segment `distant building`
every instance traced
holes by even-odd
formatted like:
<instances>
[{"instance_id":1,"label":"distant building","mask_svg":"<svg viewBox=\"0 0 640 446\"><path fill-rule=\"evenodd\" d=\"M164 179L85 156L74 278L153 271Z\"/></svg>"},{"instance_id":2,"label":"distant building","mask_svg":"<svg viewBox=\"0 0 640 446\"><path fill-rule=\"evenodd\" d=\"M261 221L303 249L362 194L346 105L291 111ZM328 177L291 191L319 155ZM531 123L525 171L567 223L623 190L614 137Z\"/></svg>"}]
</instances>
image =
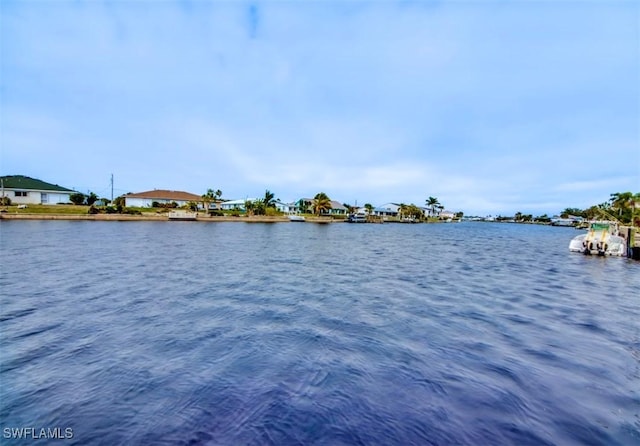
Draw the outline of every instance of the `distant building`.
<instances>
[{"instance_id":1,"label":"distant building","mask_svg":"<svg viewBox=\"0 0 640 446\"><path fill-rule=\"evenodd\" d=\"M220 209L225 210L232 210L245 211L245 205L247 201L252 202L258 201L254 198L248 198L246 199L242 199L225 201L220 203Z\"/></svg>"},{"instance_id":2,"label":"distant building","mask_svg":"<svg viewBox=\"0 0 640 446\"><path fill-rule=\"evenodd\" d=\"M400 205L396 203L388 203L375 207L373 211L373 215L380 216L388 216L395 217L399 214Z\"/></svg>"},{"instance_id":3,"label":"distant building","mask_svg":"<svg viewBox=\"0 0 640 446\"><path fill-rule=\"evenodd\" d=\"M315 200L312 198L301 198L295 202L295 206L303 213L313 213L313 205Z\"/></svg>"},{"instance_id":4,"label":"distant building","mask_svg":"<svg viewBox=\"0 0 640 446\"><path fill-rule=\"evenodd\" d=\"M202 197L198 195L182 191L160 190L153 190L151 191L136 193L131 193L124 195L126 207L152 207L154 202L161 204L167 204L175 202L178 206L182 206L186 205L190 202L196 202L200 207L202 204Z\"/></svg>"},{"instance_id":5,"label":"distant building","mask_svg":"<svg viewBox=\"0 0 640 446\"><path fill-rule=\"evenodd\" d=\"M41 180L20 175L0 176L0 182L2 190L0 193L4 197L8 197L13 204L47 204L69 203L71 194L76 192L72 190L58 185L45 182Z\"/></svg>"},{"instance_id":6,"label":"distant building","mask_svg":"<svg viewBox=\"0 0 640 446\"><path fill-rule=\"evenodd\" d=\"M315 203L315 199L311 198L302 198L296 201L295 205L300 212L312 213L314 212L313 208ZM331 208L325 213L331 215L348 215L348 209L342 204L334 200L330 200Z\"/></svg>"},{"instance_id":7,"label":"distant building","mask_svg":"<svg viewBox=\"0 0 640 446\"><path fill-rule=\"evenodd\" d=\"M329 212L332 215L347 215L348 213L348 209L342 204L337 201L333 200L331 200L331 208Z\"/></svg>"},{"instance_id":8,"label":"distant building","mask_svg":"<svg viewBox=\"0 0 640 446\"><path fill-rule=\"evenodd\" d=\"M277 210L283 213L288 214L295 214L300 212L299 208L296 204L295 202L286 202L276 201L275 205Z\"/></svg>"},{"instance_id":9,"label":"distant building","mask_svg":"<svg viewBox=\"0 0 640 446\"><path fill-rule=\"evenodd\" d=\"M445 210L442 210L439 214L439 218L442 219L451 219L455 218L456 214L454 212Z\"/></svg>"}]
</instances>

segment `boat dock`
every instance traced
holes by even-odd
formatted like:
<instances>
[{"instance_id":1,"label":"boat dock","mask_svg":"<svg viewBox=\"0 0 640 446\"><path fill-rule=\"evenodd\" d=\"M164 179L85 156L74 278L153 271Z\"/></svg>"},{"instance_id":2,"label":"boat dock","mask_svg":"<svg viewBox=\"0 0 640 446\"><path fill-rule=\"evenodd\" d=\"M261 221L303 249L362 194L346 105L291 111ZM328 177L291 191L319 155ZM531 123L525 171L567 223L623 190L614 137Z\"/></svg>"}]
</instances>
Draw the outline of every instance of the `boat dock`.
<instances>
[{"instance_id":1,"label":"boat dock","mask_svg":"<svg viewBox=\"0 0 640 446\"><path fill-rule=\"evenodd\" d=\"M627 242L628 257L629 257L635 260L640 260L640 228L636 227L628 226L621 226L619 230L620 234Z\"/></svg>"},{"instance_id":2,"label":"boat dock","mask_svg":"<svg viewBox=\"0 0 640 446\"><path fill-rule=\"evenodd\" d=\"M174 211L171 211L168 216L168 219L172 221L196 221L197 219L197 212Z\"/></svg>"}]
</instances>

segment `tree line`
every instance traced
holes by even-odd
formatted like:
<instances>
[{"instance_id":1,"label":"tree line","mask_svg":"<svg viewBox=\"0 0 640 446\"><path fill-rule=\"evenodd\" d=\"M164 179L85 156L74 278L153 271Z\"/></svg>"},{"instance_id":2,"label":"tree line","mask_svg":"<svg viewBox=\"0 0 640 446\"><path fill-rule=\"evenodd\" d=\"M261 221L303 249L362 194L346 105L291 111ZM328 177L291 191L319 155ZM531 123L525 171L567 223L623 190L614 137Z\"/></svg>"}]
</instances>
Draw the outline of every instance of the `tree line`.
<instances>
[{"instance_id":1,"label":"tree line","mask_svg":"<svg viewBox=\"0 0 640 446\"><path fill-rule=\"evenodd\" d=\"M244 203L246 213L250 215L277 215L276 205L277 201L273 192L267 189L263 197L256 200L248 200ZM120 196L111 201L105 198L100 198L93 192L86 194L78 192L70 195L69 200L76 205L87 205L92 207L97 204L104 206L113 205L114 209L117 208L117 212L122 212L125 203L124 196ZM332 208L332 199L324 192L319 192L311 200L301 203L301 212L318 215L326 215ZM424 209L412 204L400 203L398 211L401 218L409 217L421 220L425 217ZM205 209L209 209L211 203L218 203L222 201L223 192L219 189L209 188L200 198L200 202ZM445 208L436 197L429 196L425 201L425 205L429 210L428 216L435 217ZM161 204L154 202L152 207L161 207L170 208L177 207L176 203ZM363 206L369 215L373 214L375 208L372 204L367 203ZM199 203L190 201L187 207L194 211L198 209ZM349 213L355 213L357 208L349 204L343 203ZM456 217L461 217L463 213L458 213Z\"/></svg>"},{"instance_id":2,"label":"tree line","mask_svg":"<svg viewBox=\"0 0 640 446\"><path fill-rule=\"evenodd\" d=\"M566 218L570 216L576 216L591 220L594 219L614 219L619 221L624 224L633 224L640 227L640 211L637 209L640 208L640 193L624 192L611 193L608 201L595 205L583 210L578 208L567 208L562 211L561 217Z\"/></svg>"},{"instance_id":3,"label":"tree line","mask_svg":"<svg viewBox=\"0 0 640 446\"><path fill-rule=\"evenodd\" d=\"M624 192L611 193L608 201L583 209L568 207L559 214L563 219L571 216L580 217L590 220L595 219L615 219L624 224L632 224L640 226L640 193ZM270 191L266 189L263 198L245 202L246 212L251 215L273 215L277 213L275 195ZM302 204L301 212L323 215L332 209L331 200L326 193L320 192L314 196L313 200ZM99 204L106 206L111 203L109 199L99 197L93 192L86 194L77 192L70 195L69 199L73 204L93 206ZM399 207L400 218L407 217L418 219L424 218L424 210L413 203L409 204L401 203ZM208 189L206 193L201 196L202 203L207 210L210 203L221 201L222 193L220 189ZM429 210L429 216L434 217L445 208L436 197L429 196L425 201L425 205ZM535 217L533 215L517 212L513 218L516 221L532 221L547 222L551 219L546 215ZM119 212L124 205L124 197L117 197L113 204L118 207ZM374 210L374 206L367 202L363 207L371 215ZM357 207L344 203L349 213L354 213ZM511 219L511 217L498 217L498 219ZM192 203L190 207L197 208L196 203Z\"/></svg>"},{"instance_id":4,"label":"tree line","mask_svg":"<svg viewBox=\"0 0 640 446\"><path fill-rule=\"evenodd\" d=\"M254 200L246 200L244 204L245 210L248 215L274 215L279 214L275 206L278 201L275 197L274 193L267 189L262 198ZM326 213L332 208L331 200L326 193L320 192L315 195L312 202L307 203L306 207L301 211L307 213L312 213L319 215ZM221 190L208 189L206 193L201 196L202 202L205 209L209 209L209 204L221 201L222 194Z\"/></svg>"},{"instance_id":5,"label":"tree line","mask_svg":"<svg viewBox=\"0 0 640 446\"><path fill-rule=\"evenodd\" d=\"M264 194L263 198L255 200L246 200L244 204L246 213L250 215L273 215L277 214L276 205L277 201L273 193L267 189ZM310 200L301 202L300 212L305 213L311 213L318 216L326 214L332 209L332 199L324 192L319 192ZM400 217L409 217L417 219L424 219L424 213L422 209L414 204L408 204L400 203L399 210ZM201 196L202 204L205 209L209 209L210 204L222 201L222 191L219 189L216 190L209 188L206 193ZM430 196L425 202L425 206L430 209L429 215L433 217L437 215L437 212L442 211L444 207L437 198ZM371 203L367 203L363 206L369 215L373 215L374 207ZM347 203L342 203L349 213L355 213L357 208ZM462 217L462 213L458 213L458 217ZM191 207L195 206L194 202Z\"/></svg>"}]
</instances>

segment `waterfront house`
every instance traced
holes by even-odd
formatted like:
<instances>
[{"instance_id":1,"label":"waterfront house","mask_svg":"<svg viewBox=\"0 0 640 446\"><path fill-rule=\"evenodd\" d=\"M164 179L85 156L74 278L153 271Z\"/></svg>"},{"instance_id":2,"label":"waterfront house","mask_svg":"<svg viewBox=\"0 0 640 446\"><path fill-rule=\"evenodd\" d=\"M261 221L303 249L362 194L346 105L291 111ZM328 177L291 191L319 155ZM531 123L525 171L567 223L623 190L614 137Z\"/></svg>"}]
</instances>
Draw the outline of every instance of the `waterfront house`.
<instances>
[{"instance_id":1,"label":"waterfront house","mask_svg":"<svg viewBox=\"0 0 640 446\"><path fill-rule=\"evenodd\" d=\"M375 207L373 211L373 215L385 217L389 216L394 217L398 216L400 205L396 203L388 203Z\"/></svg>"},{"instance_id":2,"label":"waterfront house","mask_svg":"<svg viewBox=\"0 0 640 446\"><path fill-rule=\"evenodd\" d=\"M149 191L136 193L129 193L124 195L126 207L153 207L153 203L164 204L176 203L178 207L184 206L191 202L198 203L198 206L201 207L202 198L198 195L183 191L161 190L153 190Z\"/></svg>"},{"instance_id":3,"label":"waterfront house","mask_svg":"<svg viewBox=\"0 0 640 446\"><path fill-rule=\"evenodd\" d=\"M445 220L447 220L455 218L455 213L451 211L443 210L439 213L439 218Z\"/></svg>"},{"instance_id":4,"label":"waterfront house","mask_svg":"<svg viewBox=\"0 0 640 446\"><path fill-rule=\"evenodd\" d=\"M295 206L299 209L299 212L304 213L313 213L313 207L314 199L312 198L301 198L295 202Z\"/></svg>"},{"instance_id":5,"label":"waterfront house","mask_svg":"<svg viewBox=\"0 0 640 446\"><path fill-rule=\"evenodd\" d=\"M245 204L247 201L252 202L258 201L256 198L249 198L245 199L241 199L225 201L219 204L222 210L232 210L245 211Z\"/></svg>"},{"instance_id":6,"label":"waterfront house","mask_svg":"<svg viewBox=\"0 0 640 446\"><path fill-rule=\"evenodd\" d=\"M307 213L314 213L313 206L314 208L315 199L311 198L302 198L296 201L295 205L300 212ZM342 204L334 200L330 200L331 207L325 215L348 215L348 209Z\"/></svg>"},{"instance_id":7,"label":"waterfront house","mask_svg":"<svg viewBox=\"0 0 640 446\"><path fill-rule=\"evenodd\" d=\"M69 203L71 194L76 193L71 189L67 188L40 180L20 175L0 176L0 184L2 197L8 197L13 204L23 205L34 204L47 204Z\"/></svg>"},{"instance_id":8,"label":"waterfront house","mask_svg":"<svg viewBox=\"0 0 640 446\"><path fill-rule=\"evenodd\" d=\"M337 201L333 200L331 200L331 209L329 210L329 214L334 215L347 215L348 213L348 209L342 204Z\"/></svg>"},{"instance_id":9,"label":"waterfront house","mask_svg":"<svg viewBox=\"0 0 640 446\"><path fill-rule=\"evenodd\" d=\"M283 213L288 214L294 214L299 213L300 209L299 208L295 202L283 202L279 200L275 202L275 205L277 210Z\"/></svg>"},{"instance_id":10,"label":"waterfront house","mask_svg":"<svg viewBox=\"0 0 640 446\"><path fill-rule=\"evenodd\" d=\"M207 205L207 210L212 211L218 211L222 209L221 206L221 204L225 201L219 200L213 200L215 201L208 202Z\"/></svg>"}]
</instances>

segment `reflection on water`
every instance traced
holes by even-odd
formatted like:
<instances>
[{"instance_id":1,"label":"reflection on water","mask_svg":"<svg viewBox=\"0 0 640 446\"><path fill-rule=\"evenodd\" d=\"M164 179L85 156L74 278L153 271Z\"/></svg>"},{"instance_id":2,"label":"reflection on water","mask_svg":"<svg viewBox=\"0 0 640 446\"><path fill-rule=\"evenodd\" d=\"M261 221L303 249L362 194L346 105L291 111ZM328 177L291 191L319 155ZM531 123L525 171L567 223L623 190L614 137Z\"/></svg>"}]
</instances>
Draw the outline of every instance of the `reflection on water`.
<instances>
[{"instance_id":1,"label":"reflection on water","mask_svg":"<svg viewBox=\"0 0 640 446\"><path fill-rule=\"evenodd\" d=\"M73 444L98 444L639 444L640 438L640 264L626 259L590 257L567 252L573 229L503 224L471 223L434 225L353 225L125 222L1 222L1 412L2 427L73 428Z\"/></svg>"}]
</instances>

